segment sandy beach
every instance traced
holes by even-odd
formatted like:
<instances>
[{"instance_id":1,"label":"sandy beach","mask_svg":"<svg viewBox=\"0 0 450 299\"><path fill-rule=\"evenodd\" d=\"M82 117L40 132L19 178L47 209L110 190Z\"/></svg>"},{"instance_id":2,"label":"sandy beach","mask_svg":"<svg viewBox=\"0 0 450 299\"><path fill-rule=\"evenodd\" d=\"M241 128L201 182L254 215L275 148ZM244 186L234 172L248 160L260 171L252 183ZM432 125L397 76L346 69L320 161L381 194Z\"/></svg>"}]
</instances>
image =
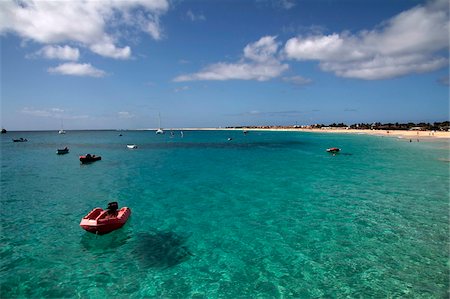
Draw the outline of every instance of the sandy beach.
<instances>
[{"instance_id":1,"label":"sandy beach","mask_svg":"<svg viewBox=\"0 0 450 299\"><path fill-rule=\"evenodd\" d=\"M214 130L247 131L297 131L301 132L322 133L326 133L353 134L385 136L408 139L415 141L418 139L421 140L444 139L450 139L450 132L446 131L427 131L405 130L377 130L343 129L334 129L329 128L323 129L290 128L248 128L242 127L244 128L183 128L179 130Z\"/></svg>"},{"instance_id":2,"label":"sandy beach","mask_svg":"<svg viewBox=\"0 0 450 299\"><path fill-rule=\"evenodd\" d=\"M402 130L371 130L339 129L299 129L302 131L320 132L329 133L362 134L382 136L388 136L400 138L411 139L426 139L441 138L445 138L450 139L450 132L440 131L424 131Z\"/></svg>"}]
</instances>

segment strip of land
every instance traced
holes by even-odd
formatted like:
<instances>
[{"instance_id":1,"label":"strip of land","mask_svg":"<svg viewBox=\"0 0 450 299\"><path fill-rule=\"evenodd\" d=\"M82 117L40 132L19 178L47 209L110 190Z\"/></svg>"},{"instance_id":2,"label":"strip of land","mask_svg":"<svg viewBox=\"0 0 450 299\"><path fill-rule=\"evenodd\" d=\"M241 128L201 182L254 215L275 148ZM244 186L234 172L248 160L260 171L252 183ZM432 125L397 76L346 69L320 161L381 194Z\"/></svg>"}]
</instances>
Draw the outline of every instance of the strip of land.
<instances>
[{"instance_id":1,"label":"strip of land","mask_svg":"<svg viewBox=\"0 0 450 299\"><path fill-rule=\"evenodd\" d=\"M351 134L361 134L383 136L388 136L400 138L410 139L416 141L416 139L422 140L423 139L446 139L444 138L450 139L450 131L433 131L411 130L381 130L359 129L331 128L292 128L284 127L276 128L278 127L266 128L250 128L242 127L240 128L183 128L179 130L218 130L241 131L292 131L318 133L328 133Z\"/></svg>"}]
</instances>

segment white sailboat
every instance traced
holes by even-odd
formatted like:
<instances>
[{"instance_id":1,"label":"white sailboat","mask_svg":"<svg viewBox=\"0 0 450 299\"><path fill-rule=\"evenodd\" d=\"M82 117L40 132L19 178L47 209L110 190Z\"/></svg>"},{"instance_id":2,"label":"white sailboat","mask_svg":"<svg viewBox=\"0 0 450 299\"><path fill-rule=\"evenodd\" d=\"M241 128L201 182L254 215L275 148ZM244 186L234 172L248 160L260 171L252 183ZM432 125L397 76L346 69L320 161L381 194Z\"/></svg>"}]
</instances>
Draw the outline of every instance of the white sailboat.
<instances>
[{"instance_id":1,"label":"white sailboat","mask_svg":"<svg viewBox=\"0 0 450 299\"><path fill-rule=\"evenodd\" d=\"M161 121L160 112L159 115L159 127L156 131L156 134L164 134L164 132L161 127Z\"/></svg>"},{"instance_id":2,"label":"white sailboat","mask_svg":"<svg viewBox=\"0 0 450 299\"><path fill-rule=\"evenodd\" d=\"M66 132L63 128L63 122L61 119L61 130L58 131L59 134L66 134Z\"/></svg>"}]
</instances>

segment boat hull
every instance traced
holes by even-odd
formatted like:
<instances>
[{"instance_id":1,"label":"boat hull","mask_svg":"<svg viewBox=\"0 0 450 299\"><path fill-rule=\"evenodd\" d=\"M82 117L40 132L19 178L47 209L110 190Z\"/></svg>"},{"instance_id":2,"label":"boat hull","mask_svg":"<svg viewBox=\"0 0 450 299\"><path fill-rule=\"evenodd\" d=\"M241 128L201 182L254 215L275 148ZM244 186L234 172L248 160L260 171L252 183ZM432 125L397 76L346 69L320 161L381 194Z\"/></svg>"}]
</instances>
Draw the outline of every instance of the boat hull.
<instances>
[{"instance_id":1,"label":"boat hull","mask_svg":"<svg viewBox=\"0 0 450 299\"><path fill-rule=\"evenodd\" d=\"M69 149L57 149L57 152L55 152L59 155L61 155L69 153Z\"/></svg>"},{"instance_id":2,"label":"boat hull","mask_svg":"<svg viewBox=\"0 0 450 299\"><path fill-rule=\"evenodd\" d=\"M20 139L13 139L13 142L26 142L29 140L22 138L18 138Z\"/></svg>"},{"instance_id":3,"label":"boat hull","mask_svg":"<svg viewBox=\"0 0 450 299\"><path fill-rule=\"evenodd\" d=\"M94 234L103 235L111 232L115 230L119 229L124 226L128 219L131 214L131 210L127 207L123 207L118 211L117 215L109 215L107 210L104 210L100 208L95 208L87 215L81 219L80 226L86 231Z\"/></svg>"},{"instance_id":4,"label":"boat hull","mask_svg":"<svg viewBox=\"0 0 450 299\"><path fill-rule=\"evenodd\" d=\"M338 148L328 148L326 151L330 153L336 153L340 152L340 149Z\"/></svg>"},{"instance_id":5,"label":"boat hull","mask_svg":"<svg viewBox=\"0 0 450 299\"><path fill-rule=\"evenodd\" d=\"M94 156L89 156L85 155L87 156L80 156L79 158L81 163L84 164L93 162L101 160L101 156L97 156L93 155Z\"/></svg>"}]
</instances>

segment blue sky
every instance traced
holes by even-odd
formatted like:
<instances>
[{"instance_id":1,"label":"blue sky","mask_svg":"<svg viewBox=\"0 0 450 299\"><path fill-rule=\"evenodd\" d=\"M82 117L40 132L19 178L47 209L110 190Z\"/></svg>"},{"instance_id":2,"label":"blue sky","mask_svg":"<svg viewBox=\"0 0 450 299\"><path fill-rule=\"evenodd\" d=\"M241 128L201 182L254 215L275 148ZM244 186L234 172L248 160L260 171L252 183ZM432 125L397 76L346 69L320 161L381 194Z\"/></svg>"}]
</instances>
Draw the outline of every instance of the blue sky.
<instances>
[{"instance_id":1,"label":"blue sky","mask_svg":"<svg viewBox=\"0 0 450 299\"><path fill-rule=\"evenodd\" d=\"M157 127L160 112L164 128L189 127L210 127L248 125L285 125L342 122L397 122L443 121L449 119L449 10L447 1L377 0L358 1L268 0L224 1L109 0L99 1L24 1L0 1L1 77L1 126L11 130L34 130L59 129L63 121L65 129L133 129Z\"/></svg>"}]
</instances>

